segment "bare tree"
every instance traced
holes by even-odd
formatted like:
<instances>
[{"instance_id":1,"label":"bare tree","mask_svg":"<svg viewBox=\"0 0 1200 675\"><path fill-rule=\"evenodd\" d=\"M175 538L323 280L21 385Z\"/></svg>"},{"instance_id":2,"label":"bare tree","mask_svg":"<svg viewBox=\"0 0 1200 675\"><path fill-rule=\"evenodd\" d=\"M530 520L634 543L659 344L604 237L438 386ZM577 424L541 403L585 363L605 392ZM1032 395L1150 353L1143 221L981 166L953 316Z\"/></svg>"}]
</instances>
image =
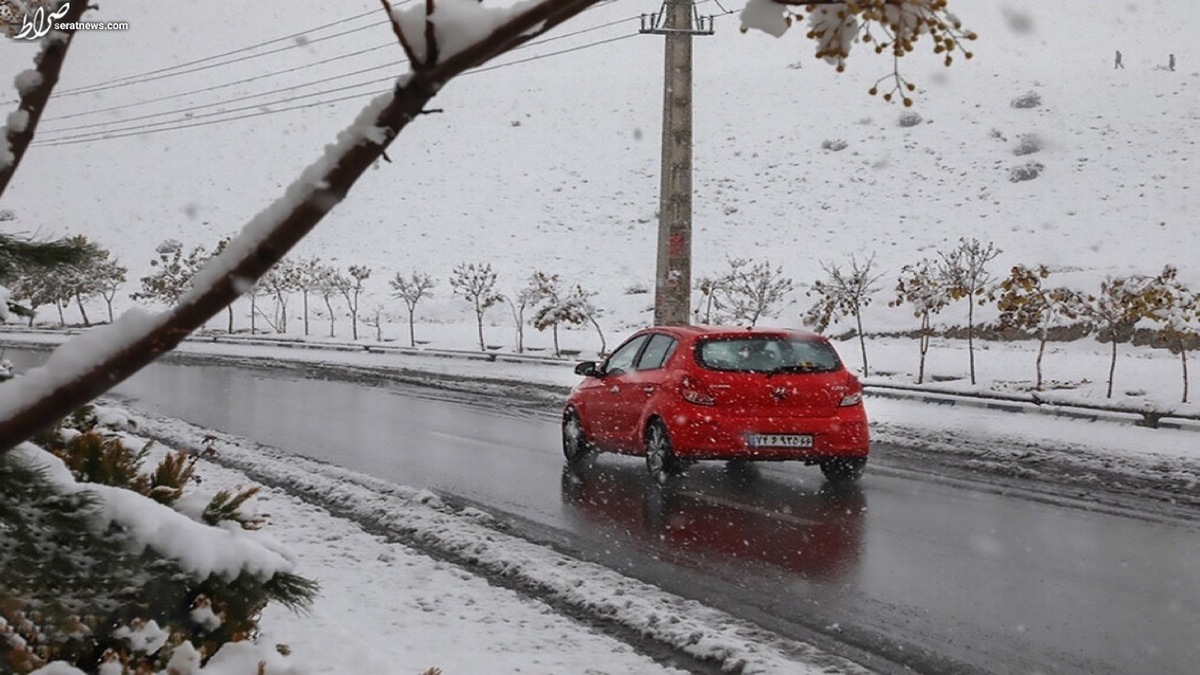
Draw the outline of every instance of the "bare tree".
<instances>
[{"instance_id":1,"label":"bare tree","mask_svg":"<svg viewBox=\"0 0 1200 675\"><path fill-rule=\"evenodd\" d=\"M582 286L577 284L567 301L576 307L578 315L591 324L596 331L600 341L600 348L598 353L602 358L607 352L607 345L604 333L598 321L599 317L603 315L603 311L592 301L597 292L584 290Z\"/></svg>"},{"instance_id":2,"label":"bare tree","mask_svg":"<svg viewBox=\"0 0 1200 675\"><path fill-rule=\"evenodd\" d=\"M989 298L987 291L991 276L987 269L987 264L1002 252L990 242L985 245L973 238L969 240L960 237L958 247L948 252L941 252L939 271L953 301L966 298L968 306L968 346L970 379L972 384L976 384L976 375L974 351L974 310L977 303L981 305L986 304Z\"/></svg>"},{"instance_id":3,"label":"bare tree","mask_svg":"<svg viewBox=\"0 0 1200 675\"><path fill-rule=\"evenodd\" d=\"M116 260L110 260L106 258L97 265L95 271L99 293L106 303L109 324L114 321L113 302L119 289L126 282L127 268L121 265Z\"/></svg>"},{"instance_id":4,"label":"bare tree","mask_svg":"<svg viewBox=\"0 0 1200 675\"><path fill-rule=\"evenodd\" d=\"M525 349L524 340L525 314L526 310L534 306L540 299L539 289L531 278L526 287L511 295L505 295L504 299L508 304L514 321L516 344L517 353L524 353Z\"/></svg>"},{"instance_id":5,"label":"bare tree","mask_svg":"<svg viewBox=\"0 0 1200 675\"><path fill-rule=\"evenodd\" d=\"M926 259L912 265L907 265L902 268L896 288L897 297L888 304L896 307L907 304L912 307L913 315L921 320L918 336L919 352L920 354L917 383L924 383L926 359L933 333L932 326L932 316L938 313L948 305L950 300L946 287L936 273L935 264L932 260Z\"/></svg>"},{"instance_id":6,"label":"bare tree","mask_svg":"<svg viewBox=\"0 0 1200 675\"><path fill-rule=\"evenodd\" d=\"M422 299L432 295L431 291L436 285L436 281L428 274L415 271L408 277L404 277L398 271L389 282L393 290L393 297L399 298L404 302L408 312L408 321L410 341L410 346L415 347L415 308Z\"/></svg>"},{"instance_id":7,"label":"bare tree","mask_svg":"<svg viewBox=\"0 0 1200 675\"><path fill-rule=\"evenodd\" d=\"M1082 300L1079 294L1067 288L1047 288L1042 284L1051 274L1044 264L1033 270L1017 264L1012 268L1009 277L1001 282L996 300L1000 312L999 321L1001 326L1036 331L1039 343L1036 361L1036 374L1035 389L1040 391L1043 386L1043 375L1042 364L1049 330L1059 319L1074 319L1078 317Z\"/></svg>"},{"instance_id":8,"label":"bare tree","mask_svg":"<svg viewBox=\"0 0 1200 675\"><path fill-rule=\"evenodd\" d=\"M261 213L211 266L212 271L165 316L156 321L114 326L111 336L121 336L120 345L98 355L86 367L47 367L49 381L21 382L7 391L7 414L0 418L0 450L9 448L140 370L231 303L314 228L378 159L409 123L425 111L427 103L454 78L544 34L601 0L537 0L500 14L480 6L477 21L466 22L477 32L467 35L448 26L440 39L431 17L438 4L432 0L393 11L386 0L382 0L411 72L399 79L396 87L374 99L317 163L311 165L274 205ZM861 20L868 33L873 25L894 36L893 58L910 52L924 34L939 52L948 56L975 35L964 31L941 0L920 0L900 19L896 13L878 12L874 4L842 5L843 17L825 13L813 19L820 29L807 33L821 44L821 54L840 65L854 41L854 36L838 27L846 24L845 13ZM23 124L7 127L7 152L0 159L0 197L6 190L30 143L60 72L75 30L64 30L45 42L35 60L36 73L20 91L18 105ZM780 2L778 17L756 14L751 27L779 34L789 25L789 8ZM73 2L61 21L72 26L92 4ZM443 40L458 39L453 51L443 54ZM895 70L896 87L904 83Z\"/></svg>"},{"instance_id":9,"label":"bare tree","mask_svg":"<svg viewBox=\"0 0 1200 675\"><path fill-rule=\"evenodd\" d=\"M335 290L342 295L349 311L352 328L352 340L358 340L358 324L359 300L364 287L364 282L371 274L370 268L358 265L349 265L346 276L337 271L332 278L332 283Z\"/></svg>"},{"instance_id":10,"label":"bare tree","mask_svg":"<svg viewBox=\"0 0 1200 675\"><path fill-rule=\"evenodd\" d=\"M218 240L211 257L215 258L221 255L229 244L232 239L232 235L227 235ZM232 335L234 332L234 308L232 302L226 306L227 320L227 326L226 333ZM250 311L253 322L254 309Z\"/></svg>"},{"instance_id":11,"label":"bare tree","mask_svg":"<svg viewBox=\"0 0 1200 675\"><path fill-rule=\"evenodd\" d=\"M870 304L873 295L881 289L877 284L883 275L874 272L874 255L862 261L851 255L849 270L845 272L840 265L830 262L822 262L821 266L826 274L826 279L815 281L806 295L816 295L819 299L805 315L806 322L816 327L818 331L824 331L835 318L853 316L861 351L863 376L869 376L867 353L861 315L862 309Z\"/></svg>"},{"instance_id":12,"label":"bare tree","mask_svg":"<svg viewBox=\"0 0 1200 675\"><path fill-rule=\"evenodd\" d=\"M752 264L748 259L735 258L727 260L730 268L726 274L710 286L709 297L729 320L736 323L747 323L753 327L762 316L773 316L775 306L782 302L794 287L792 279L783 275L782 267L772 267L769 261L760 261Z\"/></svg>"},{"instance_id":13,"label":"bare tree","mask_svg":"<svg viewBox=\"0 0 1200 675\"><path fill-rule=\"evenodd\" d=\"M719 322L721 310L718 294L722 289L725 278L702 276L696 282L694 288L701 293L703 310L700 305L693 311L697 321L704 324L709 324L713 323L714 312L716 312Z\"/></svg>"},{"instance_id":14,"label":"bare tree","mask_svg":"<svg viewBox=\"0 0 1200 675\"><path fill-rule=\"evenodd\" d=\"M287 306L291 293L299 291L301 287L300 277L301 273L297 266L288 259L284 259L264 275L259 283L265 295L271 296L274 300L274 305L271 317L265 316L275 333L287 333Z\"/></svg>"},{"instance_id":15,"label":"bare tree","mask_svg":"<svg viewBox=\"0 0 1200 675\"><path fill-rule=\"evenodd\" d=\"M318 257L312 257L300 262L297 266L298 273L297 284L302 296L302 305L304 332L305 337L310 334L310 320L309 295L314 292L318 292L322 283L324 267Z\"/></svg>"},{"instance_id":16,"label":"bare tree","mask_svg":"<svg viewBox=\"0 0 1200 675\"><path fill-rule=\"evenodd\" d=\"M504 297L495 290L497 276L489 263L462 263L454 268L450 281L453 292L471 303L476 317L478 330L478 340L481 351L486 350L483 333L483 316L488 309L502 301Z\"/></svg>"},{"instance_id":17,"label":"bare tree","mask_svg":"<svg viewBox=\"0 0 1200 675\"><path fill-rule=\"evenodd\" d=\"M334 266L319 266L316 271L314 290L320 295L325 306L329 325L329 338L336 337L335 331L336 315L332 302L339 292L339 279L340 275Z\"/></svg>"},{"instance_id":18,"label":"bare tree","mask_svg":"<svg viewBox=\"0 0 1200 675\"><path fill-rule=\"evenodd\" d=\"M387 318L385 310L382 304L377 304L372 308L371 312L362 319L362 323L375 330L375 338L376 342L383 342L383 327Z\"/></svg>"}]
</instances>

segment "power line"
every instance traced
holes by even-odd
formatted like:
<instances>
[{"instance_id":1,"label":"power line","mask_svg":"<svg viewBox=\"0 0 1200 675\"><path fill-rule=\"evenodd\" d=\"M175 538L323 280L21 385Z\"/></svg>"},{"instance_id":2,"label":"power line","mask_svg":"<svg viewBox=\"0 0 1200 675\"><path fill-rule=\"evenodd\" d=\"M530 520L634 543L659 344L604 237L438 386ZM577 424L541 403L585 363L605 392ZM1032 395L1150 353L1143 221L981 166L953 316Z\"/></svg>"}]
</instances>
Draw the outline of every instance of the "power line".
<instances>
[{"instance_id":1,"label":"power line","mask_svg":"<svg viewBox=\"0 0 1200 675\"><path fill-rule=\"evenodd\" d=\"M328 82L397 66L407 61L397 63L371 67L318 79L302 84L279 88L271 90L173 110L130 117L126 117L116 121L97 122L62 128L43 130L48 133L61 132L75 132L86 129L110 126L171 115L185 115L189 116L196 111L291 91ZM274 102L264 102L255 106L270 105ZM284 99L276 102L286 102L295 99ZM233 112L239 109L233 109L225 112ZM382 80L375 80L371 83L377 83ZM334 89L327 92L339 91Z\"/></svg>"},{"instance_id":2,"label":"power line","mask_svg":"<svg viewBox=\"0 0 1200 675\"><path fill-rule=\"evenodd\" d=\"M326 23L311 29L272 39L244 47L178 64L131 75L124 76L101 82L56 92L56 95L71 95L79 93L84 93L129 80L156 75L217 59L249 51L280 42L297 39L311 33L379 13L377 8L354 16ZM411 0L403 0L398 4L403 4ZM355 30L361 30L372 26L366 26Z\"/></svg>"},{"instance_id":3,"label":"power line","mask_svg":"<svg viewBox=\"0 0 1200 675\"><path fill-rule=\"evenodd\" d=\"M395 46L394 41L380 45L269 73L171 95L166 95L136 102L116 105L46 118L45 122L51 122L140 107L149 104L216 90L293 72ZM567 33L549 37L519 46L517 50L565 39L620 24L638 18L630 17ZM221 104L215 103L124 119L73 127L70 129L89 128L105 125L118 124L132 120L180 113L195 109L201 109ZM334 78L324 78L257 94L248 95L225 101L230 102L301 88L329 80ZM407 62L403 60L379 65L373 70L380 70ZM349 76L364 73L366 69L342 74ZM107 89L98 87L83 93L93 93ZM616 0L608 0L600 5L612 3ZM49 132L63 129L44 129ZM184 72L195 72L201 68Z\"/></svg>"},{"instance_id":4,"label":"power line","mask_svg":"<svg viewBox=\"0 0 1200 675\"><path fill-rule=\"evenodd\" d=\"M261 105L251 107L256 110L243 115L198 121L185 121L167 126L166 122L116 130L101 136L84 134L79 137L66 137L57 139L36 141L34 145L47 147L79 144L194 128L312 108L361 98L362 92L325 100L270 110L261 110ZM582 50L639 36L635 33L601 40L591 43L531 57L517 61L467 71L464 75L489 71ZM372 82L365 82L319 93L324 94L347 89L368 86ZM382 81L391 82L395 78L383 78ZM223 113L214 113L210 116L215 116Z\"/></svg>"},{"instance_id":5,"label":"power line","mask_svg":"<svg viewBox=\"0 0 1200 675\"><path fill-rule=\"evenodd\" d=\"M386 48L394 48L395 44L391 42L345 54L339 55L313 62L225 83L210 86L175 94L171 94L149 99L62 115L47 117L45 121L50 122L139 107L150 104L208 92L282 75L326 64L334 61L350 58Z\"/></svg>"},{"instance_id":6,"label":"power line","mask_svg":"<svg viewBox=\"0 0 1200 675\"><path fill-rule=\"evenodd\" d=\"M200 66L186 70L164 73L143 78L89 89L76 89L57 95L64 97L122 88L148 82L171 78L232 64L238 63L295 49L295 45L286 45L268 51ZM367 26L351 29L331 35L308 40L307 44L323 41L351 34L378 26L378 24L372 24Z\"/></svg>"},{"instance_id":7,"label":"power line","mask_svg":"<svg viewBox=\"0 0 1200 675\"><path fill-rule=\"evenodd\" d=\"M43 129L41 133L69 132L127 124L131 122L173 115L184 115L222 105L283 93L340 79L377 71L394 68L407 62L402 60L309 81L303 83L252 94L248 94L224 100L138 116L66 127ZM518 49L531 47L596 31L631 21L638 17L631 17L605 23L522 45ZM183 95L161 97L124 106L111 106L107 108L48 119L49 122L103 112L136 107L152 102L176 98ZM295 99L285 99L281 101L272 101L264 102L258 105L271 105ZM200 92L228 86L218 85L195 91ZM371 48L353 53L360 54L377 48ZM529 59L524 59L510 63L520 63ZM45 140L64 140L61 138L51 138ZM565 50L555 53L566 53L571 50ZM340 56L325 60L328 61L340 58ZM288 70L297 70L299 66Z\"/></svg>"},{"instance_id":8,"label":"power line","mask_svg":"<svg viewBox=\"0 0 1200 675\"><path fill-rule=\"evenodd\" d=\"M203 119L252 110L262 111L263 106L282 104L369 86L374 86L394 81L395 77L385 77L369 81L346 85L326 90L293 96L269 103L261 103L195 115L189 113L184 120L176 119L150 123L112 130L117 133L136 130L140 133L149 133L161 130L169 130L175 128L186 128L186 126L177 126L181 121ZM62 141L85 139L96 136L92 133L72 134L47 140L52 143ZM228 119L242 119L236 116ZM156 127L166 127L166 129L156 129Z\"/></svg>"},{"instance_id":9,"label":"power line","mask_svg":"<svg viewBox=\"0 0 1200 675\"><path fill-rule=\"evenodd\" d=\"M35 141L35 145L46 146L69 145L206 126L328 105L358 98L363 94L357 93L298 105L266 110L262 108L328 94L371 86L392 81L392 76L336 88L228 110L216 111L197 116L188 115L185 119L168 120L112 130L95 134L79 134ZM639 34L635 33L600 40L556 51L539 54L526 58L474 69L463 74L469 75L558 56L634 37ZM222 103L279 93L331 80L393 66L384 65L276 90L237 98ZM629 21L630 17L521 45L520 49L556 40L576 36ZM204 104L190 109L209 108L220 104ZM716 16L725 16L741 10L726 10ZM246 114L229 116L230 113L255 110ZM197 121L196 118L220 118ZM700 0L697 5L713 0ZM616 0L607 0L606 5ZM109 125L130 121L124 120Z\"/></svg>"}]
</instances>

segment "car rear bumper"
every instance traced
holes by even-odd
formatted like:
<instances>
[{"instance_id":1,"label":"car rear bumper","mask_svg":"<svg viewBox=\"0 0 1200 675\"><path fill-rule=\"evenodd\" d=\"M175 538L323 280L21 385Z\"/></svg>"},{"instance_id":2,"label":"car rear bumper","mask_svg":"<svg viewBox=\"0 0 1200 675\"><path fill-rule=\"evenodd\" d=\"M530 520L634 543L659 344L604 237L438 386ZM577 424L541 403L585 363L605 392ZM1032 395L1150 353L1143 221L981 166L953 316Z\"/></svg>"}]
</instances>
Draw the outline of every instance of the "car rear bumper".
<instances>
[{"instance_id":1,"label":"car rear bumper","mask_svg":"<svg viewBox=\"0 0 1200 675\"><path fill-rule=\"evenodd\" d=\"M691 415L677 415L668 426L674 452L679 458L694 459L814 460L829 457L866 457L869 451L869 430L864 410L861 405L841 409L835 416L823 418L769 417L744 417L730 418L713 415L707 411ZM768 447L752 447L749 441L752 434L812 435L812 448Z\"/></svg>"}]
</instances>

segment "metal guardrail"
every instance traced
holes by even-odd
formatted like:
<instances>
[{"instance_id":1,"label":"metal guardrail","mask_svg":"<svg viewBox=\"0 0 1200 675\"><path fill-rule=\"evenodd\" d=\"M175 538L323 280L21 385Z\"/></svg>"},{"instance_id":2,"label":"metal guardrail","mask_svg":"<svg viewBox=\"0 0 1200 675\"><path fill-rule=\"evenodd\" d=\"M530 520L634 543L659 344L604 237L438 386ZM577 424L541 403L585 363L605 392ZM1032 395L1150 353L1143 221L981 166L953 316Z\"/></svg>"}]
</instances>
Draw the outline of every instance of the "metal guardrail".
<instances>
[{"instance_id":1,"label":"metal guardrail","mask_svg":"<svg viewBox=\"0 0 1200 675\"><path fill-rule=\"evenodd\" d=\"M865 379L863 385L868 396L906 400L915 400L938 405L962 405L1016 413L1030 412L1095 421L1104 420L1130 422L1137 426L1200 431L1200 415L1150 408L1055 401L1034 393L1024 395L962 391L927 385L908 385L886 382L875 382ZM422 356L490 362L537 364L552 366L574 366L577 354L566 352L560 357L493 351L483 352L466 350L436 349L374 343L370 344L305 340L301 338L284 338L219 334L199 335L186 337L185 342L281 347L300 349ZM85 331L79 329L51 330L4 325L0 327L0 333L25 333L55 335L76 335Z\"/></svg>"},{"instance_id":2,"label":"metal guardrail","mask_svg":"<svg viewBox=\"0 0 1200 675\"><path fill-rule=\"evenodd\" d=\"M264 346L272 346L303 349L323 349L348 352L386 353L472 360L492 362L531 363L554 365L574 365L573 361L564 353L564 357L542 356L491 351L479 351L409 347L375 343L367 344L302 340L297 338L279 338L227 335L201 336L186 337L186 342L202 342Z\"/></svg>"}]
</instances>

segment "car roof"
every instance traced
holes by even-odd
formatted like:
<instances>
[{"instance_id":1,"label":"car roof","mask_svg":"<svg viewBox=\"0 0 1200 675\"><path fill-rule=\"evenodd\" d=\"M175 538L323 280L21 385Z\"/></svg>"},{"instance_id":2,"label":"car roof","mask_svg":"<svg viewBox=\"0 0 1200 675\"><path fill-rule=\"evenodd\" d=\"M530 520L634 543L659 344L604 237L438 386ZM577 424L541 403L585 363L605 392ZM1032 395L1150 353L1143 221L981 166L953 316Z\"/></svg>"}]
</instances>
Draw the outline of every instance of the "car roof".
<instances>
[{"instance_id":1,"label":"car roof","mask_svg":"<svg viewBox=\"0 0 1200 675\"><path fill-rule=\"evenodd\" d=\"M647 331L672 332L681 337L687 337L692 339L709 338L733 338L749 336L774 337L783 337L818 340L826 340L823 336L812 332L789 328L771 327L718 326L706 325L682 325L680 326L657 326L645 329Z\"/></svg>"}]
</instances>

